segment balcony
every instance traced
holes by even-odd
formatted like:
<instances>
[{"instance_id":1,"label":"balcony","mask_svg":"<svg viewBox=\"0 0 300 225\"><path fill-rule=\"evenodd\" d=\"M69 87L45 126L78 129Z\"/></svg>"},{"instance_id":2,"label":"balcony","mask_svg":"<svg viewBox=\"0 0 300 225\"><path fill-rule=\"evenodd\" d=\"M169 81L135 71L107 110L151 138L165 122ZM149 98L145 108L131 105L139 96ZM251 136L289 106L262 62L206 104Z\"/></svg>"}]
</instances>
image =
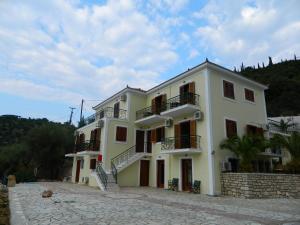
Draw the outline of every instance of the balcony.
<instances>
[{"instance_id":1,"label":"balcony","mask_svg":"<svg viewBox=\"0 0 300 225\"><path fill-rule=\"evenodd\" d=\"M201 136L193 135L181 135L183 136L176 137L172 137L166 138L162 141L161 146L161 151L162 153L171 154L180 154L185 153L194 154L199 153L202 151L200 147L200 140Z\"/></svg>"},{"instance_id":2,"label":"balcony","mask_svg":"<svg viewBox=\"0 0 300 225\"><path fill-rule=\"evenodd\" d=\"M112 107L107 107L102 110L96 113L96 119L108 118L123 119L127 119L127 111L123 109L116 110Z\"/></svg>"},{"instance_id":3,"label":"balcony","mask_svg":"<svg viewBox=\"0 0 300 225\"><path fill-rule=\"evenodd\" d=\"M100 141L98 140L88 140L82 143L76 144L74 148L74 153L80 153L78 152L88 151L99 152L100 150Z\"/></svg>"},{"instance_id":4,"label":"balcony","mask_svg":"<svg viewBox=\"0 0 300 225\"><path fill-rule=\"evenodd\" d=\"M162 116L173 117L192 113L198 110L199 110L199 95L192 93L185 93L185 94L173 97L167 100L164 110L161 113Z\"/></svg>"},{"instance_id":5,"label":"balcony","mask_svg":"<svg viewBox=\"0 0 300 225\"><path fill-rule=\"evenodd\" d=\"M155 112L152 107L152 106L148 107L147 107L136 112L136 119L135 123L139 125L150 125L156 123L163 122L165 119L165 117L161 116L160 113L164 108L162 107L156 107L156 108Z\"/></svg>"}]
</instances>

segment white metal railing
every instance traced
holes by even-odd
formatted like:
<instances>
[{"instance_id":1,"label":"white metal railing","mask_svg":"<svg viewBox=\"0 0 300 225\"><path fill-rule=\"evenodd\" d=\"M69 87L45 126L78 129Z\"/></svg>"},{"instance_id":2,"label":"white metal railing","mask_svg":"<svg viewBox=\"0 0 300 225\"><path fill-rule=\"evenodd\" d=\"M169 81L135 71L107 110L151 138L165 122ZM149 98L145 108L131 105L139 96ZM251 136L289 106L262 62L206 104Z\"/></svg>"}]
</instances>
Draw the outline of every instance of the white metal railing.
<instances>
[{"instance_id":1,"label":"white metal railing","mask_svg":"<svg viewBox=\"0 0 300 225\"><path fill-rule=\"evenodd\" d=\"M130 158L131 158L136 154L135 147L137 146L133 146L131 147L125 151L113 158L111 161L115 166L116 167L120 166L122 164L127 164L129 162Z\"/></svg>"}]
</instances>

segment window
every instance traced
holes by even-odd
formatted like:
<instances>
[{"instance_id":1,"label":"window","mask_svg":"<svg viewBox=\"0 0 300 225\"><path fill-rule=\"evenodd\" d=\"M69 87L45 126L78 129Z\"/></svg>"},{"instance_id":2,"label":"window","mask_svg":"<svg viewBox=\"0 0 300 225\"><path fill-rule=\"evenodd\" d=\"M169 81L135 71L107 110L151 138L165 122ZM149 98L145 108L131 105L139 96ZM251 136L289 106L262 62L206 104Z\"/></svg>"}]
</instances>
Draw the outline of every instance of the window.
<instances>
[{"instance_id":1,"label":"window","mask_svg":"<svg viewBox=\"0 0 300 225\"><path fill-rule=\"evenodd\" d=\"M254 91L250 90L246 88L244 89L245 95L245 99L248 101L254 102L255 101L254 96Z\"/></svg>"},{"instance_id":2,"label":"window","mask_svg":"<svg viewBox=\"0 0 300 225\"><path fill-rule=\"evenodd\" d=\"M120 104L119 102L118 102L114 104L114 118L119 118Z\"/></svg>"},{"instance_id":3,"label":"window","mask_svg":"<svg viewBox=\"0 0 300 225\"><path fill-rule=\"evenodd\" d=\"M163 127L159 127L161 128L157 128L156 131L156 142L160 142L164 140L165 136L165 131L164 133L165 129L164 131L165 128Z\"/></svg>"},{"instance_id":4,"label":"window","mask_svg":"<svg viewBox=\"0 0 300 225\"><path fill-rule=\"evenodd\" d=\"M235 99L234 92L234 84L230 82L223 80L223 93L224 97L231 98L231 99Z\"/></svg>"},{"instance_id":5,"label":"window","mask_svg":"<svg viewBox=\"0 0 300 225\"><path fill-rule=\"evenodd\" d=\"M258 135L263 136L264 132L262 128L252 125L247 125L246 130L247 128L247 135L256 135L254 136Z\"/></svg>"},{"instance_id":6,"label":"window","mask_svg":"<svg viewBox=\"0 0 300 225\"><path fill-rule=\"evenodd\" d=\"M90 169L96 169L96 159L90 159Z\"/></svg>"},{"instance_id":7,"label":"window","mask_svg":"<svg viewBox=\"0 0 300 225\"><path fill-rule=\"evenodd\" d=\"M101 110L99 114L100 118L100 119L104 118L104 110Z\"/></svg>"},{"instance_id":8,"label":"window","mask_svg":"<svg viewBox=\"0 0 300 225\"><path fill-rule=\"evenodd\" d=\"M226 134L227 138L229 138L237 135L237 125L236 121L226 119L225 121L226 125Z\"/></svg>"},{"instance_id":9,"label":"window","mask_svg":"<svg viewBox=\"0 0 300 225\"><path fill-rule=\"evenodd\" d=\"M116 141L122 142L126 142L127 140L127 128L125 127L121 127L117 126L116 129Z\"/></svg>"}]
</instances>

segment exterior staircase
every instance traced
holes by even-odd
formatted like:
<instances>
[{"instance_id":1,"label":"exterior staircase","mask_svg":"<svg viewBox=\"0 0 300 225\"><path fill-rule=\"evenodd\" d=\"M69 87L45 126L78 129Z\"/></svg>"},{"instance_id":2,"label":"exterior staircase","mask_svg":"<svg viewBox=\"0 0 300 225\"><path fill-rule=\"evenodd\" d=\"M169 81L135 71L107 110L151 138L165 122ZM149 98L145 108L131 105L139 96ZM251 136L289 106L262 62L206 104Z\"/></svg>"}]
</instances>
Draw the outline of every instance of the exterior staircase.
<instances>
[{"instance_id":1,"label":"exterior staircase","mask_svg":"<svg viewBox=\"0 0 300 225\"><path fill-rule=\"evenodd\" d=\"M133 146L131 147L115 157L111 160L112 169L112 173L116 172L118 173L120 172L135 162L139 160L148 154L149 153L141 152L136 152L136 146Z\"/></svg>"},{"instance_id":2,"label":"exterior staircase","mask_svg":"<svg viewBox=\"0 0 300 225\"><path fill-rule=\"evenodd\" d=\"M136 152L136 148L137 147L133 146L131 147L115 157L111 160L111 173L108 173L103 169L102 164L98 164L96 168L96 172L94 175L99 187L102 191L119 191L119 187L117 183L117 179L118 173L125 169L132 164L137 161L141 159L149 153L141 152Z\"/></svg>"}]
</instances>

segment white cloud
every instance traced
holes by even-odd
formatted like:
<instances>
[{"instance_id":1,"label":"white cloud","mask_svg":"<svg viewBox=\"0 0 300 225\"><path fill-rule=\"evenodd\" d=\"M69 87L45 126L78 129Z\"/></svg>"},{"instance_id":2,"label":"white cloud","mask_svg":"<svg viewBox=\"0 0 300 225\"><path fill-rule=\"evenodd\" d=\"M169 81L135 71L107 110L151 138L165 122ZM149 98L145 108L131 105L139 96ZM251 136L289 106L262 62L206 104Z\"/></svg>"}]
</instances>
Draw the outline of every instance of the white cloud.
<instances>
[{"instance_id":1,"label":"white cloud","mask_svg":"<svg viewBox=\"0 0 300 225\"><path fill-rule=\"evenodd\" d=\"M3 82L1 86L0 91L25 97L68 102L78 101L82 98L103 99L127 85L146 89L160 82L159 74L175 63L178 57L171 43L158 26L137 10L133 1L115 1L111 0L102 5L82 6L76 1L69 1L55 0L53 1L28 1L24 2L6 1L0 3L1 18L0 23L0 58L5 60L0 66L0 77Z\"/></svg>"},{"instance_id":2,"label":"white cloud","mask_svg":"<svg viewBox=\"0 0 300 225\"><path fill-rule=\"evenodd\" d=\"M199 21L204 21L204 25L198 26L195 34L196 38L200 38L200 43L198 47L205 49L207 53L211 53L212 55L221 59L221 63L230 66L239 65L242 61L247 65L255 64L259 61L263 61L267 60L267 56L273 56L276 60L280 60L279 57L292 57L292 53L300 53L299 42L299 31L300 15L298 11L300 7L300 2L295 0L287 1L265 1L261 0L251 1L235 1L234 4L228 4L228 2L218 0L214 1L210 1L199 11L192 15Z\"/></svg>"}]
</instances>

